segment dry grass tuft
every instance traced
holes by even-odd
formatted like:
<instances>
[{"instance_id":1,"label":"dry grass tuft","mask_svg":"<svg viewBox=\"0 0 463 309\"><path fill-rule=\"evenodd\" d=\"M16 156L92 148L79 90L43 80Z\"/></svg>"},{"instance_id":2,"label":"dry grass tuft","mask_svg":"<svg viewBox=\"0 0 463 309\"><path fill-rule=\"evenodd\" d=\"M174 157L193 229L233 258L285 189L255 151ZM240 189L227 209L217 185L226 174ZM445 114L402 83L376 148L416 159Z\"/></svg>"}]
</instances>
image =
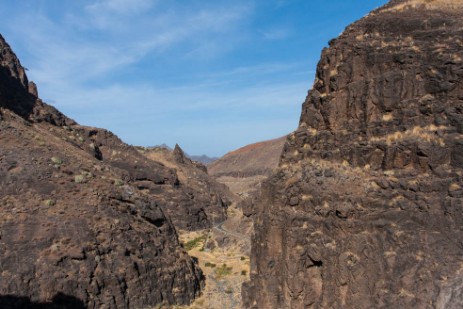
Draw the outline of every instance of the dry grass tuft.
<instances>
[{"instance_id":1,"label":"dry grass tuft","mask_svg":"<svg viewBox=\"0 0 463 309\"><path fill-rule=\"evenodd\" d=\"M385 121L389 121L393 120L393 114L391 113L387 113L383 115L382 120Z\"/></svg>"},{"instance_id":2,"label":"dry grass tuft","mask_svg":"<svg viewBox=\"0 0 463 309\"><path fill-rule=\"evenodd\" d=\"M401 3L389 8L382 10L388 12L399 12L407 10L414 9L422 7L431 10L443 10L448 9L463 8L463 1L459 0L408 0L408 1Z\"/></svg>"},{"instance_id":3,"label":"dry grass tuft","mask_svg":"<svg viewBox=\"0 0 463 309\"><path fill-rule=\"evenodd\" d=\"M398 131L384 136L377 136L370 139L371 142L386 142L387 146L398 142L407 140L418 139L429 143L433 143L442 147L446 146L444 140L437 135L436 136L436 132L441 131L447 128L443 126L438 127L434 125L431 125L423 127L416 127L402 132Z\"/></svg>"}]
</instances>

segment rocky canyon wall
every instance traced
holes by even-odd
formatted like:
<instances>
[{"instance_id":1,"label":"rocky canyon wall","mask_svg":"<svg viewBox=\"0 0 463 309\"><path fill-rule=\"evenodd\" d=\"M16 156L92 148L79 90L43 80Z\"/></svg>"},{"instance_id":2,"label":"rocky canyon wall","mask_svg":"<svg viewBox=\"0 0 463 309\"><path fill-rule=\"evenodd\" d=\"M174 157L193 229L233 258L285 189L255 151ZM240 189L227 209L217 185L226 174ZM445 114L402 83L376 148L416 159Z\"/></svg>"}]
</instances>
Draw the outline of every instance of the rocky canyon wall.
<instances>
[{"instance_id":1,"label":"rocky canyon wall","mask_svg":"<svg viewBox=\"0 0 463 309\"><path fill-rule=\"evenodd\" d=\"M463 304L461 293L463 282L463 192L462 185L463 151L463 11L461 1L438 0L434 1L393 1L350 26L322 52L314 84L303 105L298 129L288 137L278 170L263 186L255 217L255 235L253 239L251 281L243 287L243 297L246 308L460 308Z\"/></svg>"},{"instance_id":2,"label":"rocky canyon wall","mask_svg":"<svg viewBox=\"0 0 463 309\"><path fill-rule=\"evenodd\" d=\"M226 198L220 196L225 189L216 184L202 171L203 182L196 184L193 178L187 183L180 180L174 166L170 168L159 162L148 159L135 148L124 143L112 133L102 129L82 127L39 99L36 87L28 82L24 69L6 41L0 35L0 304L0 308L27 308L50 304L50 308L93 308L147 308L170 304L187 305L199 296L204 285L204 277L195 259L189 256L179 242L176 228L195 229L208 227L226 218ZM171 219L168 213L177 213Z\"/></svg>"}]
</instances>

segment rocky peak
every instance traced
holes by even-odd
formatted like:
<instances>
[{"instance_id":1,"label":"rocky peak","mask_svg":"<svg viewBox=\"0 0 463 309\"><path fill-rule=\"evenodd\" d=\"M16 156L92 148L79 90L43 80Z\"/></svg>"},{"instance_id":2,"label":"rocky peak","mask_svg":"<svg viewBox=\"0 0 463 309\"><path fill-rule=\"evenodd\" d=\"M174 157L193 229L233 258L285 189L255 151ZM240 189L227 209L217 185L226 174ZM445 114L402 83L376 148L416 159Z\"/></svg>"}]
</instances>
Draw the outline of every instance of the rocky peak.
<instances>
[{"instance_id":1,"label":"rocky peak","mask_svg":"<svg viewBox=\"0 0 463 309\"><path fill-rule=\"evenodd\" d=\"M23 86L26 90L28 87L28 80L24 68L9 45L0 34L0 65L8 70L11 76L17 79Z\"/></svg>"},{"instance_id":2,"label":"rocky peak","mask_svg":"<svg viewBox=\"0 0 463 309\"><path fill-rule=\"evenodd\" d=\"M4 108L22 117L27 120L37 122L47 122L51 124L60 126L77 124L72 120L65 116L55 108L43 102L38 96L38 92L37 87L34 82L29 82L24 68L9 45L0 34L0 108Z\"/></svg>"},{"instance_id":3,"label":"rocky peak","mask_svg":"<svg viewBox=\"0 0 463 309\"><path fill-rule=\"evenodd\" d=\"M29 93L27 77L25 71L20 62L14 53L1 35L0 36L0 81L1 79L0 88L0 107L8 109L25 118L29 117L33 112L35 98Z\"/></svg>"},{"instance_id":4,"label":"rocky peak","mask_svg":"<svg viewBox=\"0 0 463 309\"><path fill-rule=\"evenodd\" d=\"M458 77L461 72L460 66L463 56L460 37L463 33L458 12L438 12L417 8L394 12L379 10L380 13L371 15L350 26L338 39L332 41L330 48L323 51L321 60L318 65L315 82L304 104L299 128L293 138L303 134L298 132L311 132L311 136L324 139L336 136L336 139L348 141L356 140L359 146L371 139L384 139L400 132L400 139L406 139L413 133L409 130L421 131L422 135L433 134L433 129L459 123L452 104L458 104L461 90ZM331 152L330 156L341 160L346 160L352 164L367 164L340 149L339 152ZM305 153L313 153L313 149L299 153L286 151L283 162L303 159ZM385 168L390 168L388 164L376 163Z\"/></svg>"},{"instance_id":5,"label":"rocky peak","mask_svg":"<svg viewBox=\"0 0 463 309\"><path fill-rule=\"evenodd\" d=\"M184 152L178 144L176 144L173 151L173 155L176 162L180 164L184 164L189 160L186 156Z\"/></svg>"},{"instance_id":6,"label":"rocky peak","mask_svg":"<svg viewBox=\"0 0 463 309\"><path fill-rule=\"evenodd\" d=\"M38 95L38 91L37 86L33 81L29 81L28 86L28 90L30 94L37 98L39 97Z\"/></svg>"}]
</instances>

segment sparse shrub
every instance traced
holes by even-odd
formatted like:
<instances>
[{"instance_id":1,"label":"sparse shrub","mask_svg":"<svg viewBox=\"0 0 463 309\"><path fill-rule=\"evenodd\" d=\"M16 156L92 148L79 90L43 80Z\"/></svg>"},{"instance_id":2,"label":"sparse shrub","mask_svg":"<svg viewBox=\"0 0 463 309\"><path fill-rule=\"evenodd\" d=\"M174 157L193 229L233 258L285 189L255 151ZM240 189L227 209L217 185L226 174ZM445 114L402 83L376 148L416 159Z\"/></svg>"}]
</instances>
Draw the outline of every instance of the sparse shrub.
<instances>
[{"instance_id":1,"label":"sparse shrub","mask_svg":"<svg viewBox=\"0 0 463 309\"><path fill-rule=\"evenodd\" d=\"M74 179L75 182L78 183L84 183L86 180L84 175L76 175Z\"/></svg>"},{"instance_id":2,"label":"sparse shrub","mask_svg":"<svg viewBox=\"0 0 463 309\"><path fill-rule=\"evenodd\" d=\"M234 293L233 292L233 289L229 287L225 290L225 293L230 294Z\"/></svg>"},{"instance_id":3,"label":"sparse shrub","mask_svg":"<svg viewBox=\"0 0 463 309\"><path fill-rule=\"evenodd\" d=\"M246 260L246 257L245 256L241 256L240 260L242 261Z\"/></svg>"},{"instance_id":4,"label":"sparse shrub","mask_svg":"<svg viewBox=\"0 0 463 309\"><path fill-rule=\"evenodd\" d=\"M232 273L232 267L229 267L225 264L224 264L221 266L216 268L215 271L216 277L219 279L229 275Z\"/></svg>"},{"instance_id":5,"label":"sparse shrub","mask_svg":"<svg viewBox=\"0 0 463 309\"><path fill-rule=\"evenodd\" d=\"M205 267L215 268L216 266L216 264L208 262L206 262L205 265Z\"/></svg>"},{"instance_id":6,"label":"sparse shrub","mask_svg":"<svg viewBox=\"0 0 463 309\"><path fill-rule=\"evenodd\" d=\"M51 159L52 163L56 164L57 165L61 165L63 162L60 158L56 157L52 157Z\"/></svg>"},{"instance_id":7,"label":"sparse shrub","mask_svg":"<svg viewBox=\"0 0 463 309\"><path fill-rule=\"evenodd\" d=\"M204 245L204 243L206 239L206 236L200 236L196 238L192 240L191 240L184 244L184 248L188 251L192 250L192 249L200 246L201 245L205 246ZM203 247L202 247L203 250L205 248Z\"/></svg>"},{"instance_id":8,"label":"sparse shrub","mask_svg":"<svg viewBox=\"0 0 463 309\"><path fill-rule=\"evenodd\" d=\"M56 201L52 199L49 199L44 201L45 205L50 206L54 206L56 203Z\"/></svg>"},{"instance_id":9,"label":"sparse shrub","mask_svg":"<svg viewBox=\"0 0 463 309\"><path fill-rule=\"evenodd\" d=\"M246 276L247 275L247 271L246 270L242 270L241 273L242 276Z\"/></svg>"},{"instance_id":10,"label":"sparse shrub","mask_svg":"<svg viewBox=\"0 0 463 309\"><path fill-rule=\"evenodd\" d=\"M123 180L119 179L115 179L117 180L114 180L114 185L118 186L122 186L124 184Z\"/></svg>"}]
</instances>

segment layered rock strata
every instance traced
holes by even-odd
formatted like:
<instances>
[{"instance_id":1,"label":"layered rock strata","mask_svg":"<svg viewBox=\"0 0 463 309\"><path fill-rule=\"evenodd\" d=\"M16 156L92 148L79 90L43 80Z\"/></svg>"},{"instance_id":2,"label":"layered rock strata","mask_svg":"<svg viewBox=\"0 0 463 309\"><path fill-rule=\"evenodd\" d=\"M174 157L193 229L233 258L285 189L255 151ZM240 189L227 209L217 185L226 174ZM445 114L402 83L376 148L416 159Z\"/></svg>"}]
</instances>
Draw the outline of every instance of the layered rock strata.
<instances>
[{"instance_id":1,"label":"layered rock strata","mask_svg":"<svg viewBox=\"0 0 463 309\"><path fill-rule=\"evenodd\" d=\"M350 26L322 52L314 84L304 103L298 129L287 139L277 172L264 184L256 210L255 235L253 239L251 280L243 289L245 308L458 308L462 306L461 290L463 279L463 190L462 186L463 148L463 10L462 2L447 0L425 1L404 1L396 0L377 10Z\"/></svg>"}]
</instances>

